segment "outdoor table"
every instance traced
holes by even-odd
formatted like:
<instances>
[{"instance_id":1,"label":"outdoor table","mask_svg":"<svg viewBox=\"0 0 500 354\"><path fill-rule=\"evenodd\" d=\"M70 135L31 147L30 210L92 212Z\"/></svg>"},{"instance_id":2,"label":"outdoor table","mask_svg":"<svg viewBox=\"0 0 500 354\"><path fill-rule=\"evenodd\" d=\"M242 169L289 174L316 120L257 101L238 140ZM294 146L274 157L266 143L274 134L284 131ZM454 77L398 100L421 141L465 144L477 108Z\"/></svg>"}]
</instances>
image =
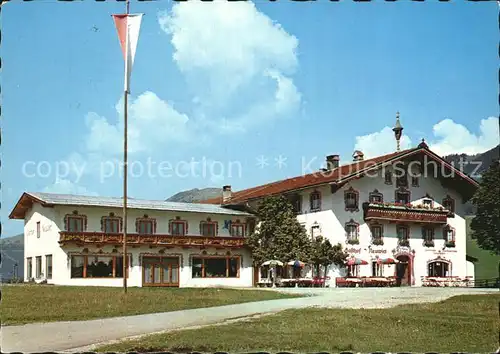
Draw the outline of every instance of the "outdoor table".
<instances>
[{"instance_id":1,"label":"outdoor table","mask_svg":"<svg viewBox=\"0 0 500 354\"><path fill-rule=\"evenodd\" d=\"M356 285L357 288L361 283L362 285L363 280L360 278L345 278L346 282L351 283Z\"/></svg>"},{"instance_id":2,"label":"outdoor table","mask_svg":"<svg viewBox=\"0 0 500 354\"><path fill-rule=\"evenodd\" d=\"M301 283L304 286L311 286L313 284L313 280L309 278L300 278L297 283L300 285Z\"/></svg>"},{"instance_id":3,"label":"outdoor table","mask_svg":"<svg viewBox=\"0 0 500 354\"><path fill-rule=\"evenodd\" d=\"M282 279L282 283L286 286L292 286L296 284L297 280L295 279Z\"/></svg>"},{"instance_id":4,"label":"outdoor table","mask_svg":"<svg viewBox=\"0 0 500 354\"><path fill-rule=\"evenodd\" d=\"M375 284L377 286L385 286L389 285L390 281L388 278L382 277L373 277L368 279Z\"/></svg>"}]
</instances>

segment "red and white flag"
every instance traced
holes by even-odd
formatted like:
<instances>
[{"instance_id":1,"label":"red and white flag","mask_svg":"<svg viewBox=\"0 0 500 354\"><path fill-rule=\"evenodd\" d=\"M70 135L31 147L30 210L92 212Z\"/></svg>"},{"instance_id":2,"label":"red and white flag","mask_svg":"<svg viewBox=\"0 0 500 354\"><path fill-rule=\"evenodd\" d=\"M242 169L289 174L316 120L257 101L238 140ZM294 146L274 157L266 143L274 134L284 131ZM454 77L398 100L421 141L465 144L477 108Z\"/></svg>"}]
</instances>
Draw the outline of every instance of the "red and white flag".
<instances>
[{"instance_id":1,"label":"red and white flag","mask_svg":"<svg viewBox=\"0 0 500 354\"><path fill-rule=\"evenodd\" d=\"M130 93L130 87L129 82L137 46L141 22L143 14L121 14L119 15L113 15L114 20L125 62L125 73L124 90L128 93Z\"/></svg>"}]
</instances>

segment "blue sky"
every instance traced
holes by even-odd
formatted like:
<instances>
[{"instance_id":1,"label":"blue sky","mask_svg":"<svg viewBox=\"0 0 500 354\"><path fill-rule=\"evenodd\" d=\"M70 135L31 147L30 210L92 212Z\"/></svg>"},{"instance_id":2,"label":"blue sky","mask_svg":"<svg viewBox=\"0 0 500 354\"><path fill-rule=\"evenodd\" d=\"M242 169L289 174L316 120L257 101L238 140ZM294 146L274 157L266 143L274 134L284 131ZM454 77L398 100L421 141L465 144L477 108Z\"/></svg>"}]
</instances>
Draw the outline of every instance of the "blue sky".
<instances>
[{"instance_id":1,"label":"blue sky","mask_svg":"<svg viewBox=\"0 0 500 354\"><path fill-rule=\"evenodd\" d=\"M231 184L235 190L307 172L303 165L312 160L313 169L319 168L327 154L340 153L342 161L349 161L355 148L370 156L394 151L395 145L390 128L394 124L396 111L400 111L404 129L403 147L414 146L424 137L440 155L454 152L477 153L498 145L498 81L497 77L498 7L495 2L415 3L293 2L289 1L246 3L175 3L161 1L131 4L131 12L145 12L132 75L130 103L130 161L136 161L134 177L130 177L129 196L137 198L162 199L184 189ZM22 221L8 221L8 215L23 190L122 196L121 176L110 168L112 161L122 159L122 115L123 61L111 14L123 12L124 5L113 1L99 3L88 1L68 3L42 1L26 3L8 3L2 7L2 217L4 236L22 232ZM160 163L173 168L161 177L157 167ZM267 159L268 166L256 166L260 155ZM208 163L204 177L202 165L203 158ZM284 165L275 163L281 154Z\"/></svg>"}]
</instances>

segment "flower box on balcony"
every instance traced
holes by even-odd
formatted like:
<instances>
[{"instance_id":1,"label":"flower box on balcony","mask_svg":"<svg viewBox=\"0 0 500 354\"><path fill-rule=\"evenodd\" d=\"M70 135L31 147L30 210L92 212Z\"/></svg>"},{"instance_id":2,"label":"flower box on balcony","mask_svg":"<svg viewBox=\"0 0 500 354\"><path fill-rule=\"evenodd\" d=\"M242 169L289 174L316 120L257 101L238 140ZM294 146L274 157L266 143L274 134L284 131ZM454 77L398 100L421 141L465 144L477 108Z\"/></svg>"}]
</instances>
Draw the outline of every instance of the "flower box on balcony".
<instances>
[{"instance_id":1,"label":"flower box on balcony","mask_svg":"<svg viewBox=\"0 0 500 354\"><path fill-rule=\"evenodd\" d=\"M445 243L445 247L451 248L455 247L455 241L448 241Z\"/></svg>"},{"instance_id":2,"label":"flower box on balcony","mask_svg":"<svg viewBox=\"0 0 500 354\"><path fill-rule=\"evenodd\" d=\"M434 241L432 240L424 240L423 245L426 247L434 247Z\"/></svg>"},{"instance_id":3,"label":"flower box on balcony","mask_svg":"<svg viewBox=\"0 0 500 354\"><path fill-rule=\"evenodd\" d=\"M410 243L408 239L407 241L406 239L404 240L399 240L398 244L400 245L398 246L409 247Z\"/></svg>"},{"instance_id":4,"label":"flower box on balcony","mask_svg":"<svg viewBox=\"0 0 500 354\"><path fill-rule=\"evenodd\" d=\"M372 240L372 244L375 245L381 246L384 245L384 242L382 238L375 238Z\"/></svg>"},{"instance_id":5,"label":"flower box on balcony","mask_svg":"<svg viewBox=\"0 0 500 354\"><path fill-rule=\"evenodd\" d=\"M347 239L347 244L354 245L358 245L359 243L359 239L349 239L348 241Z\"/></svg>"}]
</instances>

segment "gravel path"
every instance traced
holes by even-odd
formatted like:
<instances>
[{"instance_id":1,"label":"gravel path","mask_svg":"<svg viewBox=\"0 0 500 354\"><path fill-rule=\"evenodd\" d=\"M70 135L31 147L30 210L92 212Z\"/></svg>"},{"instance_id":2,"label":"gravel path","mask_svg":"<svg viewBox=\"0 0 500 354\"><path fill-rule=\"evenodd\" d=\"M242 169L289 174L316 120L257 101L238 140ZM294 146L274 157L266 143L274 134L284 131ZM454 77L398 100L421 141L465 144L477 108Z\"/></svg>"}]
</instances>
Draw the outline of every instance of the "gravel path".
<instances>
[{"instance_id":1,"label":"gravel path","mask_svg":"<svg viewBox=\"0 0 500 354\"><path fill-rule=\"evenodd\" d=\"M407 303L435 302L460 294L498 293L498 290L490 290L459 288L344 288L338 289L291 288L278 290L289 293L298 293L311 296L300 298L273 300L206 308L133 316L111 318L96 320L29 324L18 326L7 326L2 328L2 352L24 352L69 351L99 343L104 343L123 338L188 327L213 324L225 321L229 319L276 312L293 308L318 307L345 308L385 308Z\"/></svg>"}]
</instances>

